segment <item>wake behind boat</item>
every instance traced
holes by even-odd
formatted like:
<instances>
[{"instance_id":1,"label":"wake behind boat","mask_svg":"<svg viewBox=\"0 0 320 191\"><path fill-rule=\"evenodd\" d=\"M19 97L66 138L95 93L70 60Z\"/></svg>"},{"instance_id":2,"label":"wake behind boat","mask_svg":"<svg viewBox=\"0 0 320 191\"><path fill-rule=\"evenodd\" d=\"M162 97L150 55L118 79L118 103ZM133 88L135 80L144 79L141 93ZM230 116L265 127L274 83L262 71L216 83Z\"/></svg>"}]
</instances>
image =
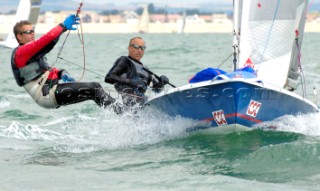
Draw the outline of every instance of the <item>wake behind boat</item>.
<instances>
[{"instance_id":1,"label":"wake behind boat","mask_svg":"<svg viewBox=\"0 0 320 191\"><path fill-rule=\"evenodd\" d=\"M22 20L29 20L34 26L36 25L39 14L40 14L41 0L20 0L18 8L16 14L15 21L18 22ZM3 46L9 48L14 48L18 46L17 40L16 40L12 30L8 33L6 40L0 41L0 46ZM13 23L11 29L16 24L14 23Z\"/></svg>"},{"instance_id":2,"label":"wake behind boat","mask_svg":"<svg viewBox=\"0 0 320 191\"><path fill-rule=\"evenodd\" d=\"M169 90L150 99L147 103L148 106L162 111L171 116L180 116L197 120L210 122L212 129L221 129L230 132L246 130L250 130L255 125L267 121L271 121L277 118L287 115L293 115L310 113L319 111L317 106L306 98L307 93L304 82L303 70L300 61L300 53L304 30L308 1L302 0L236 0L234 3L234 38L233 42L234 56L233 62L235 71L228 74L223 74L211 75L211 78L207 79ZM303 95L301 96L293 92L298 86L300 82L303 90ZM242 69L248 67L252 68L256 76L248 75ZM201 74L204 72L199 72L196 76Z\"/></svg>"}]
</instances>

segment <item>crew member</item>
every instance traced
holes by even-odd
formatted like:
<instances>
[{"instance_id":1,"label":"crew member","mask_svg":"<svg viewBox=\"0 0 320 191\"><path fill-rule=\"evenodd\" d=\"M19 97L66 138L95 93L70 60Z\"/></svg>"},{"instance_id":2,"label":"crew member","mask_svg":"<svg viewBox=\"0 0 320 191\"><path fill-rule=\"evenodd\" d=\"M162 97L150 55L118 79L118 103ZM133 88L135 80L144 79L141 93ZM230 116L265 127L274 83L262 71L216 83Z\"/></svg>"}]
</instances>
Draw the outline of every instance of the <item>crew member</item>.
<instances>
[{"instance_id":1,"label":"crew member","mask_svg":"<svg viewBox=\"0 0 320 191\"><path fill-rule=\"evenodd\" d=\"M99 83L95 82L75 82L75 80L67 71L62 69L60 70L54 67L50 67L45 56L48 53L53 49L62 33L68 30L75 30L77 29L73 26L80 23L76 22L80 19L74 15L70 15L64 21L42 36L39 39L35 40L35 31L30 21L21 21L16 24L13 29L16 39L20 45L13 50L11 61L12 70L16 81L18 85L26 90L38 105L44 108L57 108L61 106L72 104L88 100L92 100L101 107L105 107L115 102L113 98L105 92ZM61 78L65 83L60 83Z\"/></svg>"},{"instance_id":2,"label":"crew member","mask_svg":"<svg viewBox=\"0 0 320 191\"><path fill-rule=\"evenodd\" d=\"M116 60L113 66L106 75L105 82L113 84L118 93L120 93L122 97L123 103L128 106L134 106L137 102L140 106L145 102L147 98L145 95L148 86L152 88L154 91L159 92L163 89L164 85L169 84L169 79L163 75L157 78L146 71L142 62L140 61L144 55L146 47L145 42L141 37L134 37L129 41L128 50L128 56L122 56Z\"/></svg>"}]
</instances>

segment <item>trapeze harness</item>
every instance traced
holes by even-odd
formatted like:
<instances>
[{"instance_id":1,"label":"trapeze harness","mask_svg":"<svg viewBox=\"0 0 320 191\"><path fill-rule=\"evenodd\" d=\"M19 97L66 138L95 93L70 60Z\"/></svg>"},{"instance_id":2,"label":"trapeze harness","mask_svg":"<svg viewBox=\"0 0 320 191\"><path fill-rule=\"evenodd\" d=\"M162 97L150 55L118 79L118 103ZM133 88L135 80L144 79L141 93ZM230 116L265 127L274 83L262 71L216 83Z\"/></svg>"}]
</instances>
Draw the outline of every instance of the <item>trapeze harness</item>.
<instances>
[{"instance_id":1,"label":"trapeze harness","mask_svg":"<svg viewBox=\"0 0 320 191\"><path fill-rule=\"evenodd\" d=\"M132 66L133 74L134 74L131 78L131 79L136 78L141 78L145 84L145 85L146 86L141 89L137 90L136 94L141 96L146 92L147 86L151 81L152 76L147 73L147 72L143 70L143 66L142 63L140 63L134 60L129 57L126 57L129 61ZM126 78L128 77L125 73L120 76L122 78Z\"/></svg>"},{"instance_id":2,"label":"trapeze harness","mask_svg":"<svg viewBox=\"0 0 320 191\"><path fill-rule=\"evenodd\" d=\"M152 75L147 72L142 68L144 68L142 64L142 63L139 62L133 59L129 56L127 57L126 57L133 65L138 76L143 79L143 81L151 87L152 87L153 90L158 92L162 90L163 86L159 81L159 80ZM144 88L142 93L145 93L146 91L146 87Z\"/></svg>"},{"instance_id":3,"label":"trapeze harness","mask_svg":"<svg viewBox=\"0 0 320 191\"><path fill-rule=\"evenodd\" d=\"M61 77L61 75L64 70L59 70L55 68L50 68L46 58L44 55L52 49L56 43L61 32L57 37L41 50L32 57L25 65L20 68L18 68L14 60L17 50L20 46L13 50L11 61L12 70L16 81L19 86L23 86L38 105L44 108L57 108L63 105L67 105L80 102L87 100L93 100L100 106L106 106L116 101L111 96L104 92L100 84L95 82L74 82L58 84L58 81ZM51 31L57 32L59 25ZM41 42L41 39L37 40Z\"/></svg>"},{"instance_id":4,"label":"trapeze harness","mask_svg":"<svg viewBox=\"0 0 320 191\"><path fill-rule=\"evenodd\" d=\"M11 64L14 75L16 81L19 86L23 86L24 88L34 100L38 105L44 108L57 108L58 106L55 96L55 92L57 85L55 84L48 92L44 93L43 88L47 80L50 73L48 69L50 68L46 61L46 57L41 57L36 60L32 62L28 62L24 67L20 68L16 67L14 60L16 51L19 47L17 47L13 52L11 60Z\"/></svg>"}]
</instances>

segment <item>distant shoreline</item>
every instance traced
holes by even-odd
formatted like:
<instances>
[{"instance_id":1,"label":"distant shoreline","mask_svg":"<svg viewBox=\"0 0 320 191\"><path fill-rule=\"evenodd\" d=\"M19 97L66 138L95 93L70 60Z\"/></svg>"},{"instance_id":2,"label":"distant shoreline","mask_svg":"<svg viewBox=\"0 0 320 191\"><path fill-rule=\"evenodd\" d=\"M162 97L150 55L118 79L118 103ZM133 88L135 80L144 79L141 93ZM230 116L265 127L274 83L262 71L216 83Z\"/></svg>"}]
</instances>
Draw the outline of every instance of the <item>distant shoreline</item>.
<instances>
[{"instance_id":1,"label":"distant shoreline","mask_svg":"<svg viewBox=\"0 0 320 191\"><path fill-rule=\"evenodd\" d=\"M125 23L83 23L82 26L84 33L95 34L118 33L137 33L141 32L136 25L129 24ZM183 33L232 33L232 22L228 22L224 23L211 23L191 24L187 24L184 29ZM143 31L146 33L177 33L179 30L177 23L150 23L147 31ZM320 22L307 22L305 28L305 32L320 32ZM45 33L52 28L58 24L48 24L40 23L36 25L36 29L37 33ZM8 24L2 24L0 30L0 34L6 34L12 30L12 25Z\"/></svg>"}]
</instances>

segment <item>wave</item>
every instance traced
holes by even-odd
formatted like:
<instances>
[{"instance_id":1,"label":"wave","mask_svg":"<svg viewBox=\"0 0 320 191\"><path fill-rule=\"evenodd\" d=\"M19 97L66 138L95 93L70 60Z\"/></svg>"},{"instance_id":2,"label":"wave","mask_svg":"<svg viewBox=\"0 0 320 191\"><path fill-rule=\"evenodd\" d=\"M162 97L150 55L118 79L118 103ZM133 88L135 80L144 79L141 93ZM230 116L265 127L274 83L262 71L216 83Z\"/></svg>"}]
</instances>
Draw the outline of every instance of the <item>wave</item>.
<instances>
[{"instance_id":1,"label":"wave","mask_svg":"<svg viewBox=\"0 0 320 191\"><path fill-rule=\"evenodd\" d=\"M320 124L318 123L320 120L320 113L313 113L309 114L303 114L295 116L291 115L287 115L279 118L272 121L264 122L256 125L255 128L258 128L266 130L274 130L278 131L291 132L298 133L310 136L320 136Z\"/></svg>"},{"instance_id":2,"label":"wave","mask_svg":"<svg viewBox=\"0 0 320 191\"><path fill-rule=\"evenodd\" d=\"M173 118L153 112L143 112L133 113L129 112L121 116L117 115L112 111L107 110L103 110L100 114L94 117L82 114L78 114L73 116L56 119L42 123L37 124L24 124L13 120L8 126L2 126L0 129L0 137L33 141L40 140L50 142L52 149L62 152L78 153L87 152L94 152L104 150L110 150L130 148L143 145L149 145L176 138L187 136L186 129L197 124L195 122L185 119L179 117Z\"/></svg>"},{"instance_id":3,"label":"wave","mask_svg":"<svg viewBox=\"0 0 320 191\"><path fill-rule=\"evenodd\" d=\"M1 137L12 138L28 140L30 139L35 140L35 139L48 140L53 140L58 138L62 136L63 135L56 132L40 128L38 125L33 125L29 124L25 125L21 123L14 121L7 127L3 127L0 131L0 135Z\"/></svg>"},{"instance_id":4,"label":"wave","mask_svg":"<svg viewBox=\"0 0 320 191\"><path fill-rule=\"evenodd\" d=\"M0 96L0 108L5 108L10 106L10 102L9 101L6 97Z\"/></svg>"},{"instance_id":5,"label":"wave","mask_svg":"<svg viewBox=\"0 0 320 191\"><path fill-rule=\"evenodd\" d=\"M169 117L157 111L149 110L144 110L137 112L129 112L122 115L118 115L109 109L100 111L95 117L88 114L76 114L69 117L56 118L45 122L34 124L24 124L13 120L8 126L0 126L0 137L32 141L37 140L48 142L48 147L58 152L77 153L97 152L107 150L127 149L147 145L151 145L166 141L179 140L193 136L193 133L188 133L188 129L199 126L204 125L200 122L180 117ZM320 120L320 114L307 114L309 115L289 116L285 116L276 120L259 124L254 128L265 131L286 132L314 136L320 136L320 128L317 122ZM267 133L262 135L269 136ZM241 135L245 137L246 133ZM269 127L277 127L271 129Z\"/></svg>"}]
</instances>

